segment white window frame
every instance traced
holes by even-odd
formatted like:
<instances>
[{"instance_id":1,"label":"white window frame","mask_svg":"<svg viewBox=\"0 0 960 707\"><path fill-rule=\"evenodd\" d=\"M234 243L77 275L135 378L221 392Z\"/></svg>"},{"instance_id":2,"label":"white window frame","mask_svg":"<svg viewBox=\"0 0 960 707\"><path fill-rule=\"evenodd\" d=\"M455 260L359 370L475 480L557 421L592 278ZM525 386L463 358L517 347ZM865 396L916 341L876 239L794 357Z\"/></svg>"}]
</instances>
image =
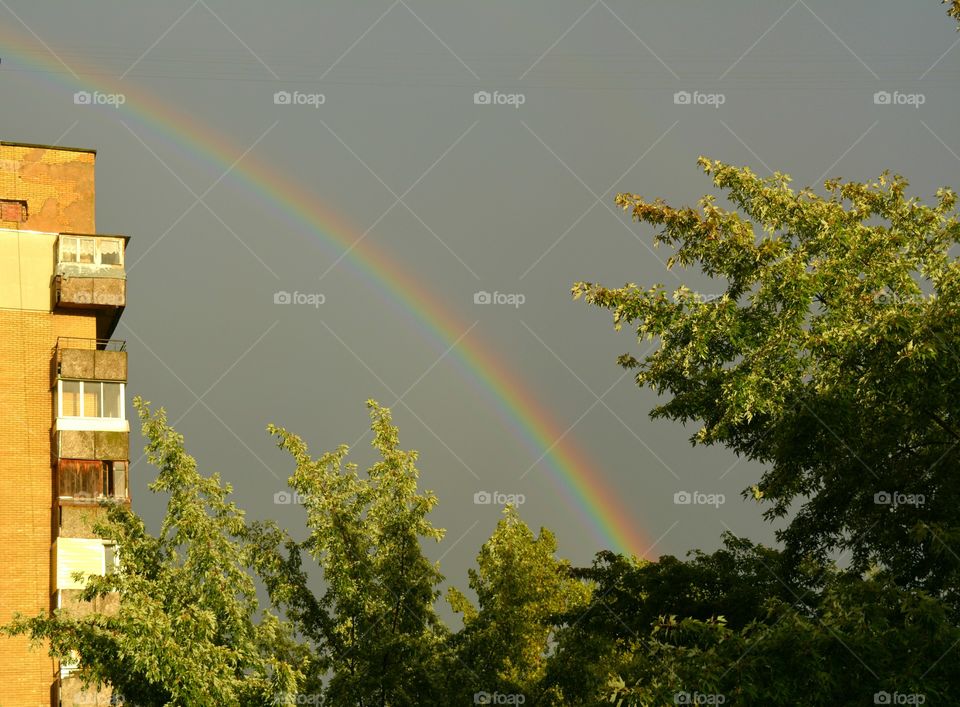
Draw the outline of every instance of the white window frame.
<instances>
[{"instance_id":1,"label":"white window frame","mask_svg":"<svg viewBox=\"0 0 960 707\"><path fill-rule=\"evenodd\" d=\"M70 658L60 659L60 674L61 678L66 678L68 677L79 668L80 660L79 655L75 652L71 652ZM58 591L58 605L60 600Z\"/></svg>"},{"instance_id":2,"label":"white window frame","mask_svg":"<svg viewBox=\"0 0 960 707\"><path fill-rule=\"evenodd\" d=\"M101 266L122 268L124 264L125 251L123 239L117 238L76 235L61 235L59 239L58 248L58 262L84 266ZM118 242L120 261L118 264L103 264L101 261L100 242ZM94 240L94 263L80 263L79 258L79 240ZM65 239L69 239L77 242L77 246L76 251L77 255L75 260L66 261L63 256Z\"/></svg>"},{"instance_id":3,"label":"white window frame","mask_svg":"<svg viewBox=\"0 0 960 707\"><path fill-rule=\"evenodd\" d=\"M78 382L80 385L79 397L80 407L80 416L67 416L63 415L63 397L62 390L64 379L58 379L57 386L57 417L69 420L91 419L108 420L126 420L125 401L125 383L118 381L90 381L69 379L69 382ZM84 415L84 388L85 384L95 384L101 386L101 390L99 398L102 412L102 406L105 400L102 387L103 383L110 384L116 384L120 386L120 415L117 417L105 417L101 415L88 416Z\"/></svg>"}]
</instances>

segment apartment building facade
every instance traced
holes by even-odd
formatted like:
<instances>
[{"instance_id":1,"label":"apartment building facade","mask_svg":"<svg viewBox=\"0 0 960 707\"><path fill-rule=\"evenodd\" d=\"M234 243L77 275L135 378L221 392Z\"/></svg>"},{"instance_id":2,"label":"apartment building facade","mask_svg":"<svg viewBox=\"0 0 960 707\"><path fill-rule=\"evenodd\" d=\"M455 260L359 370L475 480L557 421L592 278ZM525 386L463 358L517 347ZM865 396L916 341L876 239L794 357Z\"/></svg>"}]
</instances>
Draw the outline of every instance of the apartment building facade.
<instances>
[{"instance_id":1,"label":"apartment building facade","mask_svg":"<svg viewBox=\"0 0 960 707\"><path fill-rule=\"evenodd\" d=\"M7 623L16 612L29 616L59 608L79 613L110 610L110 599L95 607L78 600L83 584L73 573L103 574L115 568L117 550L91 530L106 501L128 503L129 426L126 416L127 355L124 342L111 339L126 302L125 236L95 233L95 151L0 141L0 455L0 551L0 623ZM59 664L47 655L46 647L31 648L26 638L0 638L0 707L110 704L109 693L82 691L69 663Z\"/></svg>"}]
</instances>

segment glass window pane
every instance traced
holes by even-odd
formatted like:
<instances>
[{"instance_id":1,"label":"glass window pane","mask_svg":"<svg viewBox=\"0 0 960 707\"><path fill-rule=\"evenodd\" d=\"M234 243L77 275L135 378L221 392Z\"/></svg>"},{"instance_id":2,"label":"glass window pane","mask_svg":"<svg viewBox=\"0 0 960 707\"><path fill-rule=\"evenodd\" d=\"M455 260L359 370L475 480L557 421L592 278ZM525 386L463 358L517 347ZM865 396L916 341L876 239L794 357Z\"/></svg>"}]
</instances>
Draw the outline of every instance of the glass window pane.
<instances>
[{"instance_id":1,"label":"glass window pane","mask_svg":"<svg viewBox=\"0 0 960 707\"><path fill-rule=\"evenodd\" d=\"M99 240L100 263L104 265L120 265L120 240Z\"/></svg>"},{"instance_id":2,"label":"glass window pane","mask_svg":"<svg viewBox=\"0 0 960 707\"><path fill-rule=\"evenodd\" d=\"M121 407L120 403L121 399L121 383L103 383L103 417L118 418L121 416Z\"/></svg>"},{"instance_id":3,"label":"glass window pane","mask_svg":"<svg viewBox=\"0 0 960 707\"><path fill-rule=\"evenodd\" d=\"M127 462L123 461L115 461L113 464L113 497L120 499L127 499Z\"/></svg>"},{"instance_id":4,"label":"glass window pane","mask_svg":"<svg viewBox=\"0 0 960 707\"><path fill-rule=\"evenodd\" d=\"M77 239L73 237L61 237L61 262L73 263L77 261Z\"/></svg>"},{"instance_id":5,"label":"glass window pane","mask_svg":"<svg viewBox=\"0 0 960 707\"><path fill-rule=\"evenodd\" d=\"M94 263L95 239L79 239L79 263Z\"/></svg>"},{"instance_id":6,"label":"glass window pane","mask_svg":"<svg viewBox=\"0 0 960 707\"><path fill-rule=\"evenodd\" d=\"M101 384L97 382L89 382L84 382L83 389L83 417L101 417Z\"/></svg>"},{"instance_id":7,"label":"glass window pane","mask_svg":"<svg viewBox=\"0 0 960 707\"><path fill-rule=\"evenodd\" d=\"M73 416L80 416L80 381L62 381L61 414L66 417Z\"/></svg>"}]
</instances>

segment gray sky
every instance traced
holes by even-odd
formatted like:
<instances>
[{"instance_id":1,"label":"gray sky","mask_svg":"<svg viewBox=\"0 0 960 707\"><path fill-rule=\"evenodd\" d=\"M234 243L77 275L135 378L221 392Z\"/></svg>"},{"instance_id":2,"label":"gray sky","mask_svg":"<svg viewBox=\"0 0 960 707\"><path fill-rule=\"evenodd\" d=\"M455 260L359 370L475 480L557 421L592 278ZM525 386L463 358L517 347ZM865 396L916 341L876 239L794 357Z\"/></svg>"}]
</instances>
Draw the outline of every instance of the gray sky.
<instances>
[{"instance_id":1,"label":"gray sky","mask_svg":"<svg viewBox=\"0 0 960 707\"><path fill-rule=\"evenodd\" d=\"M759 507L738 497L761 470L720 449L690 448L690 429L646 418L656 396L640 389L614 363L618 353L643 351L629 332L614 333L608 313L570 301L569 288L575 280L680 284L712 293L711 284L693 273L665 271L666 252L649 250L652 233L611 207L618 190L690 204L710 189L695 163L698 155L791 174L799 187L833 176L867 180L888 168L910 178L914 192L928 198L939 185L958 186L958 36L937 0L823 2L506 2L246 3L205 0L162 3L0 3L0 87L4 94L1 139L98 148L98 231L128 234L129 305L115 336L127 339L131 355L129 391L166 407L205 472L220 471L252 518L275 517L295 531L303 529L300 510L273 502L292 466L263 430L272 421L301 434L316 452L357 441L356 462L370 462L365 399L393 405L404 447L419 449L422 483L440 496L433 520L449 534L431 553L458 584L498 518L499 506L474 504L477 491L524 494L523 518L556 531L562 555L582 564L605 544L558 487L547 441L527 442L517 421L501 415L496 394L457 356L483 346L528 392L533 406L548 411L565 444L578 448L657 554L716 547L724 528L764 541L773 538ZM458 322L444 340L421 326L400 297L366 268L368 251L380 252L390 271L403 271ZM351 225L340 234L364 244L350 253L249 179L256 163L300 186L312 211ZM155 528L164 506L145 489L153 471L142 460L133 469L134 506ZM676 491L726 494L721 507L673 504ZM122 106L75 104L75 91L124 94ZM277 291L324 295L321 306L273 303ZM478 291L523 295L522 306L474 303ZM505 104L475 104L476 91L498 92ZM132 435L131 458L138 460L143 439ZM291 104L274 103L278 90L292 94ZM878 90L892 94L890 105L874 102ZM692 94L689 105L674 101L679 90Z\"/></svg>"}]
</instances>

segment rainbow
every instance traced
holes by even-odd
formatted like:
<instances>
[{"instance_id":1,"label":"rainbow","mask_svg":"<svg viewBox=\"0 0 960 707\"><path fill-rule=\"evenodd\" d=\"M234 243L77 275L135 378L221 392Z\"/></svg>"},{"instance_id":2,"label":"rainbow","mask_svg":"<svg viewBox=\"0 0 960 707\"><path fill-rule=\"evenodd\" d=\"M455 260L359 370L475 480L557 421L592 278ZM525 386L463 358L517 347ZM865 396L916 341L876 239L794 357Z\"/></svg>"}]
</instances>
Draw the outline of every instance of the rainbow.
<instances>
[{"instance_id":1,"label":"rainbow","mask_svg":"<svg viewBox=\"0 0 960 707\"><path fill-rule=\"evenodd\" d=\"M359 240L361 231L298 184L250 153L230 172L231 179L281 213L288 222L310 234L337 256L350 249L344 262L380 292L390 304L402 304L401 309L443 351L449 350L468 380L483 393L509 427L537 457L549 463L550 478L601 544L615 551L644 557L652 544L606 480L524 382L481 339L467 337L453 347L470 326L447 307L414 276L368 239ZM183 149L212 163L223 172L234 163L243 150L225 140L221 134L140 89L133 91L118 81L106 78L102 70L84 71L82 75L94 78L88 82L49 53L33 46L23 38L0 27L0 52L6 72L12 56L28 70L42 73L46 79L64 84L70 90L96 90L106 93L123 93L127 100L121 109Z\"/></svg>"}]
</instances>

